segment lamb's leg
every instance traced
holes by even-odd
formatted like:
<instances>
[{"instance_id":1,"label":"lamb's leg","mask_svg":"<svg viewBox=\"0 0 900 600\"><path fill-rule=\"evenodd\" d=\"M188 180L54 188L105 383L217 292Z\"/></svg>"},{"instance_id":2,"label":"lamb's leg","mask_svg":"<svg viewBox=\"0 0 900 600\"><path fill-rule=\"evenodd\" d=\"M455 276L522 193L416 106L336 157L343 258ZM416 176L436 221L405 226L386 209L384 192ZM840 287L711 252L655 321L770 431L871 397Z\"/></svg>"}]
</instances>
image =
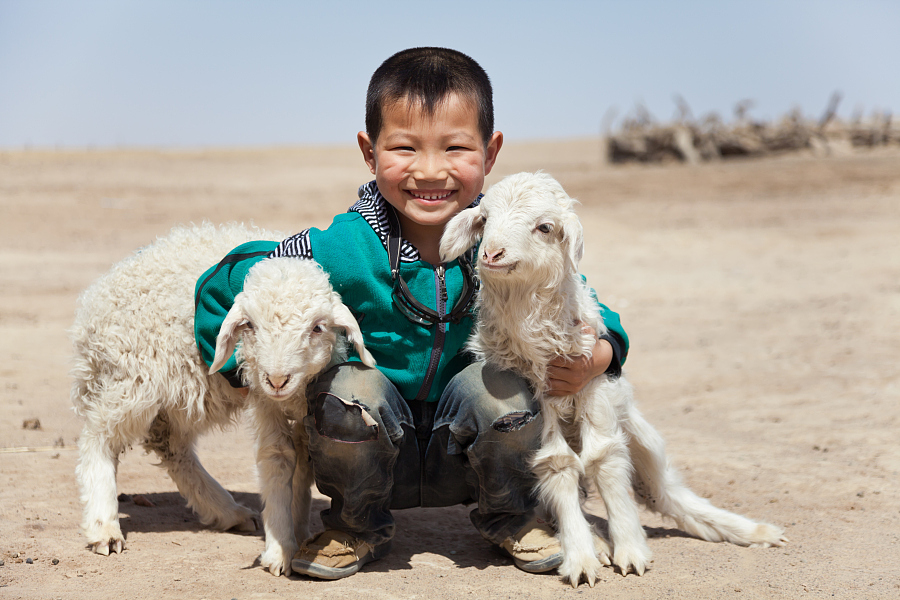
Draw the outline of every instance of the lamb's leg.
<instances>
[{"instance_id":1,"label":"lamb's leg","mask_svg":"<svg viewBox=\"0 0 900 600\"><path fill-rule=\"evenodd\" d=\"M581 457L587 478L595 483L607 509L609 530L613 548L612 563L618 566L624 577L631 570L638 575L642 575L650 564L651 552L646 542L646 535L641 525L637 506L629 494L631 469L625 434L617 426L613 409L599 391L595 390L595 397L587 399L595 403L603 403L582 415L580 429L582 445Z\"/></svg>"},{"instance_id":2,"label":"lamb's leg","mask_svg":"<svg viewBox=\"0 0 900 600\"><path fill-rule=\"evenodd\" d=\"M236 503L232 496L207 472L197 458L194 447L197 434L195 429L180 425L164 411L160 411L151 425L144 448L155 452L182 495L187 501L187 506L194 510L202 524L221 530L236 529L243 532L251 532L257 529L255 511Z\"/></svg>"},{"instance_id":3,"label":"lamb's leg","mask_svg":"<svg viewBox=\"0 0 900 600\"><path fill-rule=\"evenodd\" d=\"M292 516L293 492L293 473L299 466L292 440L291 427L283 411L270 400L260 398L252 409L257 437L257 464L260 480L261 498L264 506L262 514L265 533L265 550L261 557L261 564L273 575L291 575L291 560L299 548L295 536Z\"/></svg>"},{"instance_id":4,"label":"lamb's leg","mask_svg":"<svg viewBox=\"0 0 900 600\"><path fill-rule=\"evenodd\" d=\"M312 463L309 459L308 444L302 422L294 423L294 446L296 454L296 461L293 479L293 498L291 508L295 538L297 542L301 543L310 537L311 486L314 480L314 472Z\"/></svg>"},{"instance_id":5,"label":"lamb's leg","mask_svg":"<svg viewBox=\"0 0 900 600\"><path fill-rule=\"evenodd\" d=\"M681 529L688 533L709 541L725 541L744 546L782 546L788 541L781 528L765 523L758 523L747 518L713 506L709 501L698 496L683 484L678 474L668 463L665 453L665 444L659 433L647 422L636 408L629 403L624 424L630 437L629 447L635 470L633 485L637 498L651 510L673 518Z\"/></svg>"},{"instance_id":6,"label":"lamb's leg","mask_svg":"<svg viewBox=\"0 0 900 600\"><path fill-rule=\"evenodd\" d=\"M557 521L558 534L563 553L563 561L558 570L562 577L576 588L583 577L592 588L599 577L602 567L595 550L592 530L581 509L580 480L583 471L581 461L566 442L559 425L559 414L548 402L542 406L543 417L542 444L540 449L532 460L532 467L538 479L537 492L540 500Z\"/></svg>"},{"instance_id":7,"label":"lamb's leg","mask_svg":"<svg viewBox=\"0 0 900 600\"><path fill-rule=\"evenodd\" d=\"M111 442L106 438L97 434L86 425L78 439L79 463L76 469L76 476L80 490L81 500L84 505L82 527L92 551L99 554L109 555L110 551L121 553L124 548L124 537L120 529L116 482L119 449L111 448Z\"/></svg>"}]
</instances>

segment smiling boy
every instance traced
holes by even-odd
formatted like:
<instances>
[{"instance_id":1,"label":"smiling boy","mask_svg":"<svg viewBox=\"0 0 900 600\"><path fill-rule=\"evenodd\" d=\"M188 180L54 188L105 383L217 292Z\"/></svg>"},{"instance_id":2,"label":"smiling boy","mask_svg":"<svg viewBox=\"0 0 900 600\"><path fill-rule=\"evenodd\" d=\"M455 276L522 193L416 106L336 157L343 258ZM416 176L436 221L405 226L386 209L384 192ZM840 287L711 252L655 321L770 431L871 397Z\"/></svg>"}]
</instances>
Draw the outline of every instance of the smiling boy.
<instances>
[{"instance_id":1,"label":"smiling boy","mask_svg":"<svg viewBox=\"0 0 900 600\"><path fill-rule=\"evenodd\" d=\"M444 226L453 216L471 204L482 190L485 176L490 173L503 141L502 133L495 132L485 135L479 130L477 113L473 101L452 90L431 107L405 98L396 98L382 106L380 131L358 133L358 143L382 196L397 211L404 238L417 248L422 259L434 265L440 264L438 249Z\"/></svg>"},{"instance_id":2,"label":"smiling boy","mask_svg":"<svg viewBox=\"0 0 900 600\"><path fill-rule=\"evenodd\" d=\"M527 384L518 376L476 363L462 349L474 325L469 310L477 288L472 251L448 264L441 263L437 250L445 224L457 213L477 201L504 141L501 133L493 130L492 89L487 75L475 61L460 52L439 48L414 48L394 54L373 73L367 94L366 131L358 133L358 144L375 180L359 188L359 201L324 230L308 229L252 257L239 248L221 263L216 277L198 287L196 328L203 359L211 363L217 331L249 265L270 255L317 259L359 322L366 345L379 364L377 369L366 368L354 357L322 374L308 389L309 413L303 421L318 489L332 500L322 515L325 530L304 543L290 562L292 571L323 579L345 578L388 552L395 529L391 509L477 503L470 518L481 535L529 572L547 572L559 565L562 557L551 526L536 517L528 458L539 445L540 413ZM598 340L592 357L558 358L551 367L552 395L570 394L604 371L618 374L627 351L627 339L616 314L599 306L611 334ZM241 386L231 364L230 382Z\"/></svg>"}]
</instances>

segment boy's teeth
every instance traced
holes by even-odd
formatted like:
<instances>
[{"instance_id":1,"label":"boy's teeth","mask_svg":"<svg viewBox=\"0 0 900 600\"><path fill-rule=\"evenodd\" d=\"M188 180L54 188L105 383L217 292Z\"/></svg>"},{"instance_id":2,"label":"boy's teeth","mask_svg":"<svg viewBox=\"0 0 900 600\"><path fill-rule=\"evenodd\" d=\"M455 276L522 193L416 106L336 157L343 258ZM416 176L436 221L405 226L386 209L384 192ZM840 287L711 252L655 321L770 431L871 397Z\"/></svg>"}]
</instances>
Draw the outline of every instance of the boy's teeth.
<instances>
[{"instance_id":1,"label":"boy's teeth","mask_svg":"<svg viewBox=\"0 0 900 600\"><path fill-rule=\"evenodd\" d=\"M449 196L453 192L448 191L438 194L430 195L414 192L410 192L418 198L428 200L435 200L444 198Z\"/></svg>"}]
</instances>

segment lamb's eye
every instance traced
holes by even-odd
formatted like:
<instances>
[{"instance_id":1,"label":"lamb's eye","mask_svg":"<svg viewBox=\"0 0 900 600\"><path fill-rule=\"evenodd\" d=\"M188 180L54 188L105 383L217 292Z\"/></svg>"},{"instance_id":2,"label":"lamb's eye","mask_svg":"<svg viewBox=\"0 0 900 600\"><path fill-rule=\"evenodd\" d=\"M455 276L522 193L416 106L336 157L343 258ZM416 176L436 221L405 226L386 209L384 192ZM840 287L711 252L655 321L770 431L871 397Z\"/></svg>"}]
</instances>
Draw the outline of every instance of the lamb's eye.
<instances>
[{"instance_id":1,"label":"lamb's eye","mask_svg":"<svg viewBox=\"0 0 900 600\"><path fill-rule=\"evenodd\" d=\"M545 234L551 233L552 229L552 225L549 223L542 223L537 226L536 229L541 232Z\"/></svg>"},{"instance_id":2,"label":"lamb's eye","mask_svg":"<svg viewBox=\"0 0 900 600\"><path fill-rule=\"evenodd\" d=\"M243 325L249 330L252 331L255 329L253 324L249 321L244 321Z\"/></svg>"},{"instance_id":3,"label":"lamb's eye","mask_svg":"<svg viewBox=\"0 0 900 600\"><path fill-rule=\"evenodd\" d=\"M327 331L327 326L323 323L318 323L314 326L313 331L313 333L319 334L324 333Z\"/></svg>"}]
</instances>

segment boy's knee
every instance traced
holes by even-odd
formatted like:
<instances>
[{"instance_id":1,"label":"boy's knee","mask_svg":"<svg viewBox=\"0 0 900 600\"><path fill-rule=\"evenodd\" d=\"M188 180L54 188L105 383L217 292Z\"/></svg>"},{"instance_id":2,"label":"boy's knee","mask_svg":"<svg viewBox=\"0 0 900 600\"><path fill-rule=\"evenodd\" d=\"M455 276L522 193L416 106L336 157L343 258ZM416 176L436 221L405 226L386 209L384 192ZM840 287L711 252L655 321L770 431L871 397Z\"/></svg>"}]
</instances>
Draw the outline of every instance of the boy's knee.
<instances>
[{"instance_id":1,"label":"boy's knee","mask_svg":"<svg viewBox=\"0 0 900 600\"><path fill-rule=\"evenodd\" d=\"M390 443L402 436L402 427L408 420L396 389L378 370L364 367L359 363L346 363L326 372L309 388L309 415L306 422L310 435L317 434L323 438L335 441L351 443L367 442L381 439Z\"/></svg>"},{"instance_id":2,"label":"boy's knee","mask_svg":"<svg viewBox=\"0 0 900 600\"><path fill-rule=\"evenodd\" d=\"M452 412L466 413L473 411L479 414L480 420L495 423L494 428L498 430L515 430L532 421L539 410L533 394L524 378L510 371L502 371L483 363L476 363L468 367L456 376L447 387L448 403L456 408Z\"/></svg>"},{"instance_id":3,"label":"boy's knee","mask_svg":"<svg viewBox=\"0 0 900 600\"><path fill-rule=\"evenodd\" d=\"M380 428L378 422L372 415L369 407L359 402L349 401L329 392L320 392L312 402L311 411L316 432L323 437L336 441L354 443L378 440Z\"/></svg>"}]
</instances>

